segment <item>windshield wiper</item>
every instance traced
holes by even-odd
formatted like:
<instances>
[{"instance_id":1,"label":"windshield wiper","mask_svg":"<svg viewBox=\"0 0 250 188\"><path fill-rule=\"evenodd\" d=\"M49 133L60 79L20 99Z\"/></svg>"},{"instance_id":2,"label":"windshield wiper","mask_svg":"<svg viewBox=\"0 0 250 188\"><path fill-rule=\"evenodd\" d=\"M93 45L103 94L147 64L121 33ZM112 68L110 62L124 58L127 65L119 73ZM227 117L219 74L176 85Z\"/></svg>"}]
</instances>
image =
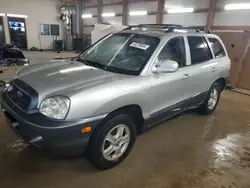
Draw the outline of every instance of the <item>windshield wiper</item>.
<instances>
[{"instance_id":1,"label":"windshield wiper","mask_svg":"<svg viewBox=\"0 0 250 188\"><path fill-rule=\"evenodd\" d=\"M107 66L97 61L84 60L89 64L89 65L101 68L106 69L107 69Z\"/></svg>"},{"instance_id":2,"label":"windshield wiper","mask_svg":"<svg viewBox=\"0 0 250 188\"><path fill-rule=\"evenodd\" d=\"M90 64L85 60L81 57L80 56L75 60L78 61L90 66Z\"/></svg>"},{"instance_id":3,"label":"windshield wiper","mask_svg":"<svg viewBox=\"0 0 250 188\"><path fill-rule=\"evenodd\" d=\"M97 61L94 61L86 60L80 57L79 57L75 60L78 61L79 61L89 66L91 66L103 69L107 71L116 72L114 73L119 73L119 72L116 68L109 66L107 66Z\"/></svg>"}]
</instances>

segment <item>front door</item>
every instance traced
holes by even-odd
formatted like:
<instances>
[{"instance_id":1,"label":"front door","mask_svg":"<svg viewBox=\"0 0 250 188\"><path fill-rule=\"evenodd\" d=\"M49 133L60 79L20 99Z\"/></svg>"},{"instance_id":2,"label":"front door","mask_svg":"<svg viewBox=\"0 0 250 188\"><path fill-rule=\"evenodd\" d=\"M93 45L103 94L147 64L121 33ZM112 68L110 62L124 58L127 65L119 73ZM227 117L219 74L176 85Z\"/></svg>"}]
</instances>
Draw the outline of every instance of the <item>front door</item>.
<instances>
[{"instance_id":1,"label":"front door","mask_svg":"<svg viewBox=\"0 0 250 188\"><path fill-rule=\"evenodd\" d=\"M187 99L191 97L189 89L189 80L186 69L187 69L186 64L186 54L184 38L181 36L179 37L175 37L168 40L165 46L164 46L157 59L154 66L158 66L156 65L163 60L171 60L175 61L179 64L179 68L176 72L170 73L163 73L155 74L155 73L151 75L151 88L149 92L151 106L150 104L150 119L155 118L164 119L175 114L183 110L187 107Z\"/></svg>"}]
</instances>

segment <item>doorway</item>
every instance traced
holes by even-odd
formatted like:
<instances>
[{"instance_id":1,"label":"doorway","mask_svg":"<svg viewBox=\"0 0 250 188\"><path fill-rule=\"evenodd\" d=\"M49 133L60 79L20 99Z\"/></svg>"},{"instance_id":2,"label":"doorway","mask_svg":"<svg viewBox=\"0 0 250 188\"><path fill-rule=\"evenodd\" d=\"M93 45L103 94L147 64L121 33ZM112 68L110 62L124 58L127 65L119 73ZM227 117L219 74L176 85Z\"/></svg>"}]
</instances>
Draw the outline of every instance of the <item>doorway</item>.
<instances>
[{"instance_id":1,"label":"doorway","mask_svg":"<svg viewBox=\"0 0 250 188\"><path fill-rule=\"evenodd\" d=\"M23 18L16 18L8 17L8 23L10 35L10 39L11 43L18 47L19 48L23 49L27 49L27 39L26 28L25 19Z\"/></svg>"},{"instance_id":2,"label":"doorway","mask_svg":"<svg viewBox=\"0 0 250 188\"><path fill-rule=\"evenodd\" d=\"M4 44L5 44L6 41L5 40L4 25L3 21L3 17L0 16L0 47Z\"/></svg>"}]
</instances>

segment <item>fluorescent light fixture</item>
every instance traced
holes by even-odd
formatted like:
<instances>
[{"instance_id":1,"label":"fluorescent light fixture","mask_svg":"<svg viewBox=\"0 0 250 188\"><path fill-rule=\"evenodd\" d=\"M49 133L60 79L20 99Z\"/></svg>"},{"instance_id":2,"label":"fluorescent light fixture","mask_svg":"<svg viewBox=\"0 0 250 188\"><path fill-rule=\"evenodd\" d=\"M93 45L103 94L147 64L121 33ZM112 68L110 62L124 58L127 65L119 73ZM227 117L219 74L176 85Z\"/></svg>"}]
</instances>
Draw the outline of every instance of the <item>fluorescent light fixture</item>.
<instances>
[{"instance_id":1,"label":"fluorescent light fixture","mask_svg":"<svg viewBox=\"0 0 250 188\"><path fill-rule=\"evenodd\" d=\"M171 8L167 10L169 14L170 13L191 13L195 10L192 8Z\"/></svg>"},{"instance_id":2,"label":"fluorescent light fixture","mask_svg":"<svg viewBox=\"0 0 250 188\"><path fill-rule=\"evenodd\" d=\"M250 3L244 3L240 4L229 4L225 5L225 8L224 6L225 10L239 10L250 9Z\"/></svg>"},{"instance_id":3,"label":"fluorescent light fixture","mask_svg":"<svg viewBox=\"0 0 250 188\"><path fill-rule=\"evenodd\" d=\"M0 13L0 16L5 16L5 13Z\"/></svg>"},{"instance_id":4,"label":"fluorescent light fixture","mask_svg":"<svg viewBox=\"0 0 250 188\"><path fill-rule=\"evenodd\" d=\"M82 14L82 18L91 18L92 16L92 14Z\"/></svg>"},{"instance_id":5,"label":"fluorescent light fixture","mask_svg":"<svg viewBox=\"0 0 250 188\"><path fill-rule=\"evenodd\" d=\"M109 13L104 13L103 12L102 17L114 17L115 15L115 13L111 13L113 12Z\"/></svg>"},{"instance_id":6,"label":"fluorescent light fixture","mask_svg":"<svg viewBox=\"0 0 250 188\"><path fill-rule=\"evenodd\" d=\"M27 18L28 16L27 15L13 14L7 14L8 17L12 17L21 18Z\"/></svg>"},{"instance_id":7,"label":"fluorescent light fixture","mask_svg":"<svg viewBox=\"0 0 250 188\"><path fill-rule=\"evenodd\" d=\"M147 11L133 11L128 13L130 14L128 15L133 16L146 15L147 15Z\"/></svg>"}]
</instances>

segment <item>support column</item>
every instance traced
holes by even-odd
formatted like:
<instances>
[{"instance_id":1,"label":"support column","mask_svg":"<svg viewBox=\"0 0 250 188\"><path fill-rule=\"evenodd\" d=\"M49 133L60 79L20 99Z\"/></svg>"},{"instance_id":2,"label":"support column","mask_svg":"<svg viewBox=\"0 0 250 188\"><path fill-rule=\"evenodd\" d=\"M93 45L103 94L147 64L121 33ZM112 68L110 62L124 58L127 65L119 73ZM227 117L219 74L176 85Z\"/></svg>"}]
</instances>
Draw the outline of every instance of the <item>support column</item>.
<instances>
[{"instance_id":1,"label":"support column","mask_svg":"<svg viewBox=\"0 0 250 188\"><path fill-rule=\"evenodd\" d=\"M102 23L102 13L103 1L102 0L98 0L97 3L97 23Z\"/></svg>"},{"instance_id":2,"label":"support column","mask_svg":"<svg viewBox=\"0 0 250 188\"><path fill-rule=\"evenodd\" d=\"M84 26L82 17L84 6L84 0L80 0L79 9L79 33L81 37L83 33L83 24Z\"/></svg>"},{"instance_id":3,"label":"support column","mask_svg":"<svg viewBox=\"0 0 250 188\"><path fill-rule=\"evenodd\" d=\"M128 0L123 0L123 13L122 17L123 15L122 20L122 24L124 25L128 25Z\"/></svg>"},{"instance_id":4,"label":"support column","mask_svg":"<svg viewBox=\"0 0 250 188\"><path fill-rule=\"evenodd\" d=\"M1 17L3 18L4 31L5 37L5 41L6 43L10 43L11 41L10 37L9 28L8 17L6 16Z\"/></svg>"},{"instance_id":5,"label":"support column","mask_svg":"<svg viewBox=\"0 0 250 188\"><path fill-rule=\"evenodd\" d=\"M157 12L156 23L158 24L162 24L163 22L164 9L165 5L165 0L158 0Z\"/></svg>"},{"instance_id":6,"label":"support column","mask_svg":"<svg viewBox=\"0 0 250 188\"><path fill-rule=\"evenodd\" d=\"M212 27L213 22L214 18L214 16L216 5L216 1L218 0L210 0L209 5L208 15L207 16L206 29L211 29Z\"/></svg>"}]
</instances>

